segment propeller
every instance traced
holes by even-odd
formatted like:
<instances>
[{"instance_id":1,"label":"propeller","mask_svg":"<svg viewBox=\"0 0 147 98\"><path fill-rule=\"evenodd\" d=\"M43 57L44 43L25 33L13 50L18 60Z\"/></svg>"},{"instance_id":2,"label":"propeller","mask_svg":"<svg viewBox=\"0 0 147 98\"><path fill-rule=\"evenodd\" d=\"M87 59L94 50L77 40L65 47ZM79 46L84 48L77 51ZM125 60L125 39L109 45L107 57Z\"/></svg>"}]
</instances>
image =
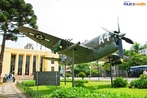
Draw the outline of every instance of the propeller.
<instances>
[{"instance_id":1,"label":"propeller","mask_svg":"<svg viewBox=\"0 0 147 98\"><path fill-rule=\"evenodd\" d=\"M123 51L122 40L125 40L127 43L132 44L134 43L132 40L126 37L124 37L125 35L125 33L121 33L120 31L119 20L117 16L117 22L118 30L116 31L112 31L108 30L105 28L103 28L104 30L111 33L112 34L116 35L118 47L119 56L122 63L123 61Z\"/></svg>"},{"instance_id":2,"label":"propeller","mask_svg":"<svg viewBox=\"0 0 147 98\"><path fill-rule=\"evenodd\" d=\"M122 40L119 36L118 41L118 49L120 60L123 61L123 51ZM117 20L118 30L118 35L120 32L119 20L117 16Z\"/></svg>"}]
</instances>

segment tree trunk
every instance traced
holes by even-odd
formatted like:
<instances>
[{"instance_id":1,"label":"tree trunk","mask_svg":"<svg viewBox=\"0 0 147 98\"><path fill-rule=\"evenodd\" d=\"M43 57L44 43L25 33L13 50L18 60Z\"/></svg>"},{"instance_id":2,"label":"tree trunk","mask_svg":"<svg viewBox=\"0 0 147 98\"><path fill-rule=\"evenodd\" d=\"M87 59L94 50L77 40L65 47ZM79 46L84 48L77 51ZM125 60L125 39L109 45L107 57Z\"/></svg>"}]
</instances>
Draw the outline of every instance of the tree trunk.
<instances>
[{"instance_id":1,"label":"tree trunk","mask_svg":"<svg viewBox=\"0 0 147 98\"><path fill-rule=\"evenodd\" d=\"M6 35L7 33L5 29L4 32L1 48L0 59L0 78L1 80L1 76L3 64L4 53L5 47Z\"/></svg>"}]
</instances>

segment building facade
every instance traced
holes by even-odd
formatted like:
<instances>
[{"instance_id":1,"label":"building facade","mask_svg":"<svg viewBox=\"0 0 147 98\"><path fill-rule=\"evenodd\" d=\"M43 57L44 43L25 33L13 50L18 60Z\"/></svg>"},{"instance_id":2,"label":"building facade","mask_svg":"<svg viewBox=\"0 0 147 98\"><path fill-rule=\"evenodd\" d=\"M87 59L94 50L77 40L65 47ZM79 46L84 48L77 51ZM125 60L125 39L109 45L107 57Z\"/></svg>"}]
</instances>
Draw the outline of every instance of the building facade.
<instances>
[{"instance_id":1,"label":"building facade","mask_svg":"<svg viewBox=\"0 0 147 98\"><path fill-rule=\"evenodd\" d=\"M143 54L147 55L147 49L145 48L146 49L139 50L140 55L141 54Z\"/></svg>"},{"instance_id":2,"label":"building facade","mask_svg":"<svg viewBox=\"0 0 147 98\"><path fill-rule=\"evenodd\" d=\"M47 57L53 57L58 58L59 56L58 54L54 54L49 51L34 50L30 49L25 49L11 48L5 47L4 57L3 62L2 72L1 76L4 77L6 73L14 72L14 75L17 76L33 76L34 72L37 71L58 71L58 63L57 61L47 60L42 58Z\"/></svg>"}]
</instances>

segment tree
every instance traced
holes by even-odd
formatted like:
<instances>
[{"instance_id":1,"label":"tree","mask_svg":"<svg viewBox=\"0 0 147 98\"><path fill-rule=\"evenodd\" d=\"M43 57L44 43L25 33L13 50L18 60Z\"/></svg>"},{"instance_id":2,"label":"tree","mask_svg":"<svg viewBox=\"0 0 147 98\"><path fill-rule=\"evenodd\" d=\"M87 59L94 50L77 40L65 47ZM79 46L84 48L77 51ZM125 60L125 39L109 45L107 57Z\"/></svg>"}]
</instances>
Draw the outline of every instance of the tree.
<instances>
[{"instance_id":1,"label":"tree","mask_svg":"<svg viewBox=\"0 0 147 98\"><path fill-rule=\"evenodd\" d=\"M88 67L89 69L90 64L88 63L80 63L82 64L77 64L74 69L75 74L77 74L81 72L84 72L85 74L89 74Z\"/></svg>"},{"instance_id":2,"label":"tree","mask_svg":"<svg viewBox=\"0 0 147 98\"><path fill-rule=\"evenodd\" d=\"M143 54L139 54L139 51L143 49L147 48L147 45L146 44L142 45L141 44L136 42L137 43L133 44L131 48L129 49L131 50L124 50L124 55L129 57L129 59L125 60L124 63L120 64L119 68L123 70L126 70L128 73L129 75L129 68L132 66L146 65L147 63L147 56Z\"/></svg>"},{"instance_id":3,"label":"tree","mask_svg":"<svg viewBox=\"0 0 147 98\"><path fill-rule=\"evenodd\" d=\"M34 48L33 44L29 43L27 43L24 47L24 49L34 49Z\"/></svg>"},{"instance_id":4,"label":"tree","mask_svg":"<svg viewBox=\"0 0 147 98\"><path fill-rule=\"evenodd\" d=\"M33 28L37 29L39 27L36 25L37 17L34 13L32 5L28 3L24 3L26 2L23 0L0 0L0 29L3 34L3 38L1 47L0 62L0 76L1 78L3 58L4 56L5 44L6 40L18 41L17 40L17 35L21 33L18 31L18 27L20 26L27 25Z\"/></svg>"},{"instance_id":5,"label":"tree","mask_svg":"<svg viewBox=\"0 0 147 98\"><path fill-rule=\"evenodd\" d=\"M98 64L97 64L93 62L91 63L85 63L77 64L74 69L75 74L78 75L78 73L83 72L88 76L90 73L93 74L98 74ZM91 69L90 67L91 65ZM97 68L94 68L95 67Z\"/></svg>"},{"instance_id":6,"label":"tree","mask_svg":"<svg viewBox=\"0 0 147 98\"><path fill-rule=\"evenodd\" d=\"M136 51L128 50L124 50L124 55L128 56L130 58L126 60L125 59L124 63L120 64L119 67L120 69L125 70L128 72L129 75L129 69L132 65L133 66L146 65L147 63L147 56L142 54L137 53Z\"/></svg>"},{"instance_id":7,"label":"tree","mask_svg":"<svg viewBox=\"0 0 147 98\"><path fill-rule=\"evenodd\" d=\"M137 53L139 53L139 49L140 50L147 48L147 45L146 44L142 45L141 44L136 42L137 43L133 44L130 50L132 50L136 52Z\"/></svg>"},{"instance_id":8,"label":"tree","mask_svg":"<svg viewBox=\"0 0 147 98\"><path fill-rule=\"evenodd\" d=\"M80 76L83 80L85 76L86 78L86 74L83 72L81 72L78 74L79 78Z\"/></svg>"},{"instance_id":9,"label":"tree","mask_svg":"<svg viewBox=\"0 0 147 98\"><path fill-rule=\"evenodd\" d=\"M93 74L97 74L97 76L98 76L102 67L101 65L103 64L99 64L98 61L93 61L95 62L91 62L91 67L92 65L91 71Z\"/></svg>"}]
</instances>

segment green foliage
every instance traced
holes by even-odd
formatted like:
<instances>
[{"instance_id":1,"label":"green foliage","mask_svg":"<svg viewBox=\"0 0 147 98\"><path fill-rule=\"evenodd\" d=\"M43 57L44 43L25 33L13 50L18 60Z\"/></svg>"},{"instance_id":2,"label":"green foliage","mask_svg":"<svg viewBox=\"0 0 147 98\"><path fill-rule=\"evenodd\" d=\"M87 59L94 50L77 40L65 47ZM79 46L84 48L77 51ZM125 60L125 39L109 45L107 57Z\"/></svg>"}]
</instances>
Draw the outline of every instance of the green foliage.
<instances>
[{"instance_id":1,"label":"green foliage","mask_svg":"<svg viewBox=\"0 0 147 98\"><path fill-rule=\"evenodd\" d=\"M143 80L146 79L147 79L147 75L143 74L142 74L138 77Z\"/></svg>"},{"instance_id":2,"label":"green foliage","mask_svg":"<svg viewBox=\"0 0 147 98\"><path fill-rule=\"evenodd\" d=\"M75 87L85 87L84 84L85 83L79 82L77 83L75 83Z\"/></svg>"},{"instance_id":3,"label":"green foliage","mask_svg":"<svg viewBox=\"0 0 147 98\"><path fill-rule=\"evenodd\" d=\"M20 26L24 26L23 25L27 24L31 27L35 28L36 29L38 28L36 24L37 18L37 17L34 13L32 5L28 3L24 3L26 2L23 0L1 0L0 3L1 7L0 5L0 23L1 23L0 25L1 29L5 32L9 32L9 34L17 34L20 32L16 29ZM10 40L12 39L8 39L6 40ZM11 37L13 37L12 35Z\"/></svg>"},{"instance_id":4,"label":"green foliage","mask_svg":"<svg viewBox=\"0 0 147 98\"><path fill-rule=\"evenodd\" d=\"M84 63L80 64L77 64L74 69L75 75L81 72L84 72L87 76L89 73L88 69L90 65L89 63L88 63Z\"/></svg>"},{"instance_id":5,"label":"green foliage","mask_svg":"<svg viewBox=\"0 0 147 98\"><path fill-rule=\"evenodd\" d=\"M110 87L110 83L102 82L98 82L99 81L95 82L89 82L83 85L85 86L84 89L87 89L93 92L86 93L86 94L86 96L82 95L84 96L81 97L81 95L78 97L78 96L75 98L79 98L82 97L80 98L147 98L147 96L145 96L147 93L147 89L135 89L123 88L125 87L121 88L112 88ZM51 97L50 94L52 94L54 91L62 89L63 87L70 88L71 88L71 83L67 83L66 85L63 83L61 83L61 85L57 87L57 90L55 86L46 86L48 85L39 86L39 88L37 95L36 93L37 96L35 96L33 94L33 98L74 98L72 97ZM33 93L36 94L33 92L37 90L35 85L31 87L22 87L23 89L25 88L24 92L25 91L32 93L30 94L32 95ZM27 88L32 88L34 91L31 91L27 90ZM39 95L38 93L40 93L45 96L38 96ZM95 94L92 93L97 93L97 97ZM75 88L79 88L81 87L77 87ZM84 95L83 91L80 92L83 93ZM73 92L77 93L76 91ZM70 95L69 92L68 94Z\"/></svg>"},{"instance_id":6,"label":"green foliage","mask_svg":"<svg viewBox=\"0 0 147 98\"><path fill-rule=\"evenodd\" d=\"M86 78L86 74L84 72L80 72L78 75L80 78L81 76L83 80L85 76Z\"/></svg>"},{"instance_id":7,"label":"green foliage","mask_svg":"<svg viewBox=\"0 0 147 98\"><path fill-rule=\"evenodd\" d=\"M47 96L49 95L44 95L40 93L39 92L34 90L28 86L27 86L22 83L17 82L17 86L21 88L28 96L29 94L29 98L31 97L32 98L51 98ZM24 81L23 80L23 82L24 82ZM25 82L26 82L26 81L25 80Z\"/></svg>"},{"instance_id":8,"label":"green foliage","mask_svg":"<svg viewBox=\"0 0 147 98\"><path fill-rule=\"evenodd\" d=\"M72 80L70 79L66 79L66 82L72 82ZM60 82L65 82L65 79L61 79Z\"/></svg>"},{"instance_id":9,"label":"green foliage","mask_svg":"<svg viewBox=\"0 0 147 98\"><path fill-rule=\"evenodd\" d=\"M66 76L67 78L72 76L71 75L70 73L66 73Z\"/></svg>"},{"instance_id":10,"label":"green foliage","mask_svg":"<svg viewBox=\"0 0 147 98\"><path fill-rule=\"evenodd\" d=\"M119 68L122 70L130 70L128 69L132 66L145 65L147 64L147 56L142 54L139 54L135 52L132 50L124 50L124 55L128 56L128 59L125 60L124 63L120 64ZM137 49L137 51L138 51L138 50Z\"/></svg>"},{"instance_id":11,"label":"green foliage","mask_svg":"<svg viewBox=\"0 0 147 98\"><path fill-rule=\"evenodd\" d=\"M95 91L91 90L81 87L74 87L70 88L62 88L55 91L51 94L51 98L141 98L137 96L124 93L114 93L106 91L100 91L102 92L98 91Z\"/></svg>"},{"instance_id":12,"label":"green foliage","mask_svg":"<svg viewBox=\"0 0 147 98\"><path fill-rule=\"evenodd\" d=\"M0 32L4 33L3 34L3 37L1 46L2 46L0 57L0 63L2 67L3 59L4 55L5 45L6 40L17 41L18 37L17 35L21 33L19 31L18 28L20 26L22 26L27 25L33 28L37 29L39 27L35 24L37 24L37 17L34 13L33 8L31 4L25 3L25 1L23 0L0 0ZM0 70L0 75L1 73L1 68Z\"/></svg>"},{"instance_id":13,"label":"green foliage","mask_svg":"<svg viewBox=\"0 0 147 98\"><path fill-rule=\"evenodd\" d=\"M126 87L128 83L126 79L125 81L122 77L118 77L114 79L113 82L113 86L116 87Z\"/></svg>"},{"instance_id":14,"label":"green foliage","mask_svg":"<svg viewBox=\"0 0 147 98\"><path fill-rule=\"evenodd\" d=\"M75 83L88 83L88 80L75 80Z\"/></svg>"},{"instance_id":15,"label":"green foliage","mask_svg":"<svg viewBox=\"0 0 147 98\"><path fill-rule=\"evenodd\" d=\"M147 88L147 76L143 74L142 73L139 77L139 79L134 80L130 82L129 88L141 88L139 89Z\"/></svg>"},{"instance_id":16,"label":"green foliage","mask_svg":"<svg viewBox=\"0 0 147 98\"><path fill-rule=\"evenodd\" d=\"M29 80L27 81L22 81L22 84L26 86L35 86L35 81L33 80Z\"/></svg>"},{"instance_id":17,"label":"green foliage","mask_svg":"<svg viewBox=\"0 0 147 98\"><path fill-rule=\"evenodd\" d=\"M111 71L110 70L110 63L104 62L106 63L102 64L103 70Z\"/></svg>"},{"instance_id":18,"label":"green foliage","mask_svg":"<svg viewBox=\"0 0 147 98\"><path fill-rule=\"evenodd\" d=\"M84 87L84 83L88 83L88 80L75 80L74 83L75 81L75 86L78 87Z\"/></svg>"},{"instance_id":19,"label":"green foliage","mask_svg":"<svg viewBox=\"0 0 147 98\"><path fill-rule=\"evenodd\" d=\"M75 83L79 83L80 82L84 83L88 83L88 80L74 80ZM66 82L72 82L72 79L66 79ZM65 79L61 79L60 82L65 82Z\"/></svg>"},{"instance_id":20,"label":"green foliage","mask_svg":"<svg viewBox=\"0 0 147 98\"><path fill-rule=\"evenodd\" d=\"M147 47L145 46L147 45L140 45L142 44L135 42L137 43L133 44L130 50L135 51L133 52L139 53L139 50L141 50Z\"/></svg>"}]
</instances>

